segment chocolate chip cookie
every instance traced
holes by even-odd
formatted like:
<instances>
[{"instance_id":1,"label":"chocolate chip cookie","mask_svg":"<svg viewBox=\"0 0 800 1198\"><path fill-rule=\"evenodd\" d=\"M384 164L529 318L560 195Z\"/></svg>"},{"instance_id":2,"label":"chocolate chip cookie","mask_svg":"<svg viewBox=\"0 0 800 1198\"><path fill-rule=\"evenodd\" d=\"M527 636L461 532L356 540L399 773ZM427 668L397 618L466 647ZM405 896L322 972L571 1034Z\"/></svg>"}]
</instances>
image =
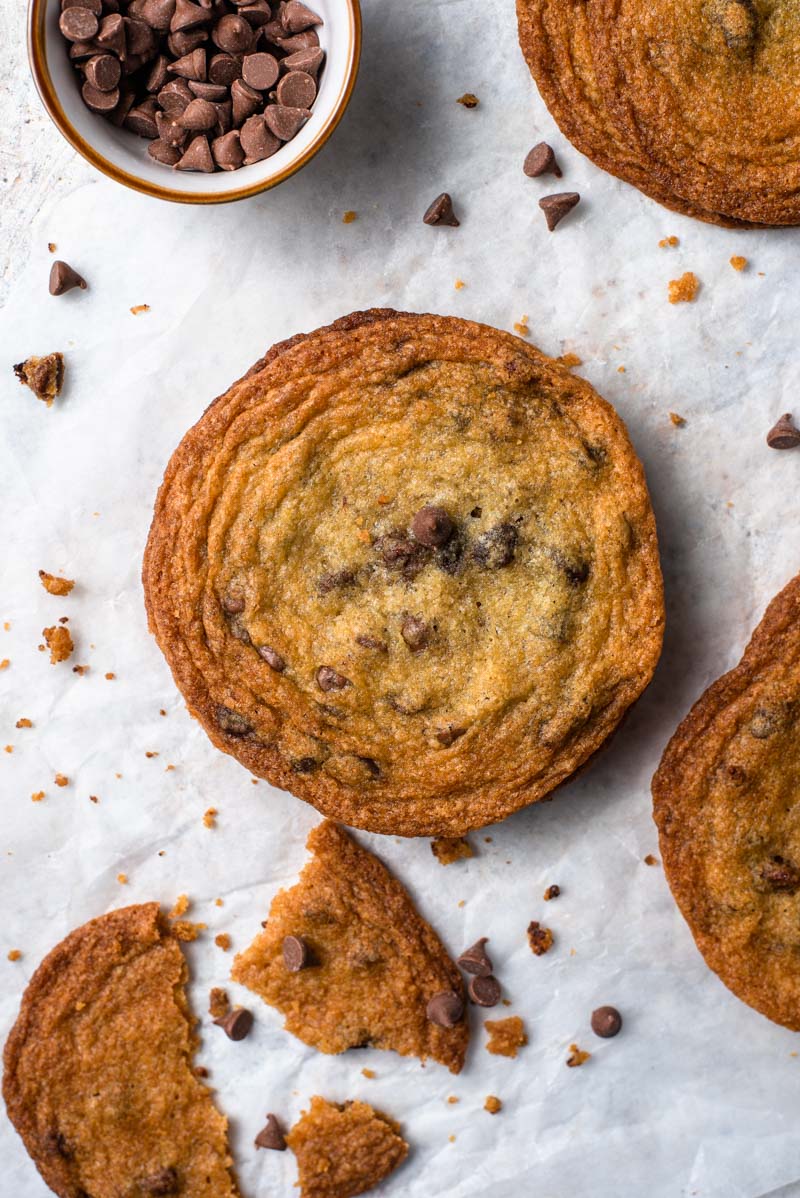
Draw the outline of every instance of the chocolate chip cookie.
<instances>
[{"instance_id":1,"label":"chocolate chip cookie","mask_svg":"<svg viewBox=\"0 0 800 1198\"><path fill-rule=\"evenodd\" d=\"M407 892L375 856L357 844L343 829L326 820L311 831L306 845L314 855L291 890L279 892L272 904L264 931L235 960L231 975L285 1015L287 1030L326 1054L367 1046L393 1050L401 1054L435 1059L458 1074L463 1064L469 1037L462 977L433 929L418 915Z\"/></svg>"},{"instance_id":2,"label":"chocolate chip cookie","mask_svg":"<svg viewBox=\"0 0 800 1198\"><path fill-rule=\"evenodd\" d=\"M524 54L546 104L567 137L594 162L672 209L718 224L797 224L800 220L797 175L800 123L793 118L797 88L795 59L800 40L800 24L789 0L769 5L758 0L532 0L517 0L520 40Z\"/></svg>"},{"instance_id":3,"label":"chocolate chip cookie","mask_svg":"<svg viewBox=\"0 0 800 1198\"><path fill-rule=\"evenodd\" d=\"M119 909L90 922L73 932L46 957L25 990L19 1016L5 1046L3 1092L9 1115L48 1187L63 1198L117 1198L121 1195L189 1195L193 1198L236 1198L238 1190L231 1171L225 1119L215 1108L210 1092L193 1074L191 1057L197 1042L184 991L188 970L178 942L160 915L157 903Z\"/></svg>"},{"instance_id":4,"label":"chocolate chip cookie","mask_svg":"<svg viewBox=\"0 0 800 1198\"><path fill-rule=\"evenodd\" d=\"M408 1152L408 1145L401 1136L399 1126L387 1116L361 1101L331 1103L319 1096L313 1096L309 1109L291 1129L285 1140L297 1157L301 1198L352 1198L374 1187L402 1163Z\"/></svg>"},{"instance_id":5,"label":"chocolate chip cookie","mask_svg":"<svg viewBox=\"0 0 800 1198\"><path fill-rule=\"evenodd\" d=\"M738 666L714 683L701 697L672 738L653 781L654 808L665 871L674 896L708 965L737 996L776 1022L800 1031L800 834L798 792L800 768L800 574L769 605Z\"/></svg>"},{"instance_id":6,"label":"chocolate chip cookie","mask_svg":"<svg viewBox=\"0 0 800 1198\"><path fill-rule=\"evenodd\" d=\"M402 835L461 835L546 796L575 772L605 741L652 676L662 643L663 599L654 520L640 463L616 412L584 381L519 338L463 320L374 309L277 345L206 412L172 455L156 504L143 573L150 625L191 710L217 746L237 757L249 770L311 802L325 814L359 827Z\"/></svg>"}]
</instances>

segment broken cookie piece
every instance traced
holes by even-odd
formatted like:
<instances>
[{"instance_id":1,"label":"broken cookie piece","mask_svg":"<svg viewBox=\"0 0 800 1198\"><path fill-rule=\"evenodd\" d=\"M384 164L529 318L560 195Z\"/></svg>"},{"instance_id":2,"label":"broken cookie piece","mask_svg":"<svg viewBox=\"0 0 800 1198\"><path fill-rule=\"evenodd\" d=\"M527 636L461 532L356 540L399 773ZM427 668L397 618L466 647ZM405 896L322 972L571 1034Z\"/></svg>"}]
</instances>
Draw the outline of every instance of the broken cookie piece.
<instances>
[{"instance_id":1,"label":"broken cookie piece","mask_svg":"<svg viewBox=\"0 0 800 1198\"><path fill-rule=\"evenodd\" d=\"M41 569L38 573L41 582L45 590L52 595L59 596L65 596L70 594L75 585L75 581L53 575Z\"/></svg>"},{"instance_id":2,"label":"broken cookie piece","mask_svg":"<svg viewBox=\"0 0 800 1198\"><path fill-rule=\"evenodd\" d=\"M63 353L54 352L43 357L31 356L23 362L15 365L13 369L20 383L27 386L33 393L49 407L62 390L64 378L64 362Z\"/></svg>"},{"instance_id":3,"label":"broken cookie piece","mask_svg":"<svg viewBox=\"0 0 800 1198\"><path fill-rule=\"evenodd\" d=\"M70 631L63 625L56 625L43 629L42 635L50 652L50 664L56 664L68 659L73 651L74 646Z\"/></svg>"},{"instance_id":4,"label":"broken cookie piece","mask_svg":"<svg viewBox=\"0 0 800 1198\"><path fill-rule=\"evenodd\" d=\"M285 1015L287 1030L322 1052L333 1053L369 1045L424 1059L431 1057L458 1073L463 1065L468 1039L463 981L435 932L417 913L407 892L378 859L355 842L342 828L327 820L312 830L306 845L314 855L294 888L280 892L273 901L265 930L235 959L231 975ZM460 1006L459 1017L447 1023L429 1018L428 1009L432 1001L442 994L452 994Z\"/></svg>"},{"instance_id":5,"label":"broken cookie piece","mask_svg":"<svg viewBox=\"0 0 800 1198\"><path fill-rule=\"evenodd\" d=\"M526 1045L528 1041L524 1028L523 1020L518 1016L511 1016L501 1020L487 1020L484 1024L489 1036L486 1048L489 1053L515 1058L519 1048Z\"/></svg>"},{"instance_id":6,"label":"broken cookie piece","mask_svg":"<svg viewBox=\"0 0 800 1198\"><path fill-rule=\"evenodd\" d=\"M319 1096L313 1096L309 1109L292 1128L285 1139L297 1158L301 1198L352 1198L374 1187L402 1163L408 1154L408 1145L400 1134L399 1126L390 1118L363 1102L331 1103Z\"/></svg>"},{"instance_id":7,"label":"broken cookie piece","mask_svg":"<svg viewBox=\"0 0 800 1198\"><path fill-rule=\"evenodd\" d=\"M155 902L116 910L79 927L53 950L35 973L23 997L20 1014L6 1044L3 1092L8 1113L46 1184L58 1195L174 1195L238 1198L227 1140L227 1122L191 1068L197 1040L185 993L188 969L179 945Z\"/></svg>"}]
</instances>

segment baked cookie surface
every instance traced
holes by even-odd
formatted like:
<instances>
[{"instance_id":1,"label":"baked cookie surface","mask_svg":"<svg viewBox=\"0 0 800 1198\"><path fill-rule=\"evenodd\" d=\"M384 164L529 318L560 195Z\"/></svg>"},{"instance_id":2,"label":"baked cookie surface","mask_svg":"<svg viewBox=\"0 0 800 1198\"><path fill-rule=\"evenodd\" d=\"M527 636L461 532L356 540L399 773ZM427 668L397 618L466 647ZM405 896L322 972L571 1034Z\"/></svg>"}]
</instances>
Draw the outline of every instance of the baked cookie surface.
<instances>
[{"instance_id":1,"label":"baked cookie surface","mask_svg":"<svg viewBox=\"0 0 800 1198\"><path fill-rule=\"evenodd\" d=\"M800 575L770 603L738 666L715 682L697 702L671 739L653 781L654 811L666 875L675 898L708 965L739 998L778 1023L800 1031L800 663Z\"/></svg>"},{"instance_id":2,"label":"baked cookie surface","mask_svg":"<svg viewBox=\"0 0 800 1198\"><path fill-rule=\"evenodd\" d=\"M216 1110L209 1090L194 1077L191 1057L197 1041L184 993L187 971L182 951L159 914L157 903L119 909L92 921L73 932L45 958L26 989L17 1021L5 1046L3 1092L7 1110L45 1182L60 1198L117 1198L121 1196L180 1195L186 1198L237 1198L227 1141L227 1120Z\"/></svg>"},{"instance_id":3,"label":"baked cookie surface","mask_svg":"<svg viewBox=\"0 0 800 1198\"><path fill-rule=\"evenodd\" d=\"M313 1096L310 1106L288 1133L286 1142L297 1157L301 1198L352 1198L374 1187L400 1165L407 1156L408 1148L396 1123L364 1102L331 1103L319 1096Z\"/></svg>"},{"instance_id":4,"label":"baked cookie surface","mask_svg":"<svg viewBox=\"0 0 800 1198\"><path fill-rule=\"evenodd\" d=\"M663 599L654 521L642 470L620 419L588 384L517 337L463 320L379 310L354 315L278 346L205 412L174 453L158 496L143 573L150 624L189 706L215 744L237 757L249 770L311 802L326 815L369 830L406 835L456 835L494 821L548 794L573 774L602 744L651 678L662 645Z\"/></svg>"},{"instance_id":5,"label":"baked cookie surface","mask_svg":"<svg viewBox=\"0 0 800 1198\"><path fill-rule=\"evenodd\" d=\"M357 844L341 827L327 821L312 829L306 845L314 855L294 887L280 892L273 900L265 930L234 961L232 976L286 1016L286 1029L322 1052L337 1053L365 1045L436 1060L458 1074L463 1064L469 1037L468 1023L463 1014L466 1002L462 977L433 929L418 915L406 890L375 856ZM458 997L463 1015L449 1028L430 1021L427 1008L432 999L443 993ZM286 937L298 938L308 949L308 965L293 971L287 967L283 946Z\"/></svg>"},{"instance_id":6,"label":"baked cookie surface","mask_svg":"<svg viewBox=\"0 0 800 1198\"><path fill-rule=\"evenodd\" d=\"M800 45L800 12L791 0L517 0L521 49L552 114L568 138L599 165L671 208L717 224L795 224L800 221L798 83L794 62Z\"/></svg>"}]
</instances>

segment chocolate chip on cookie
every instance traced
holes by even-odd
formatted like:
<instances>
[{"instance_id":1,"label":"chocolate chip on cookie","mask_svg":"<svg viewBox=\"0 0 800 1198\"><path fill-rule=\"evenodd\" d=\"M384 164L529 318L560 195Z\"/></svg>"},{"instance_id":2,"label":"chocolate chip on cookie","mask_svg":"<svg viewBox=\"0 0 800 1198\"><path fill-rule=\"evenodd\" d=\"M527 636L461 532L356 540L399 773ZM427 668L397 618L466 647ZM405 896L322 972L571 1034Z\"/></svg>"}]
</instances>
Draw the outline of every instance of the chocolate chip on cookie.
<instances>
[{"instance_id":1,"label":"chocolate chip on cookie","mask_svg":"<svg viewBox=\"0 0 800 1198\"><path fill-rule=\"evenodd\" d=\"M284 964L289 972L295 973L300 971L310 964L310 952L307 944L302 937L290 935L284 938L282 944L282 952Z\"/></svg>"},{"instance_id":2,"label":"chocolate chip on cookie","mask_svg":"<svg viewBox=\"0 0 800 1198\"><path fill-rule=\"evenodd\" d=\"M443 546L449 541L455 530L455 524L445 509L432 505L428 505L419 510L412 520L411 529L416 540L427 547L436 548Z\"/></svg>"},{"instance_id":3,"label":"chocolate chip on cookie","mask_svg":"<svg viewBox=\"0 0 800 1198\"><path fill-rule=\"evenodd\" d=\"M323 665L318 668L316 674L316 679L318 687L325 692L338 691L342 690L353 685L351 681L343 675L339 673L329 666Z\"/></svg>"},{"instance_id":4,"label":"chocolate chip on cookie","mask_svg":"<svg viewBox=\"0 0 800 1198\"><path fill-rule=\"evenodd\" d=\"M580 201L580 193L557 193L540 198L538 202L545 216L548 229L551 233L564 218Z\"/></svg>"},{"instance_id":5,"label":"chocolate chip on cookie","mask_svg":"<svg viewBox=\"0 0 800 1198\"><path fill-rule=\"evenodd\" d=\"M771 890L791 893L795 893L800 887L800 871L797 866L778 855L773 857L761 866L759 873L760 878Z\"/></svg>"},{"instance_id":6,"label":"chocolate chip on cookie","mask_svg":"<svg viewBox=\"0 0 800 1198\"><path fill-rule=\"evenodd\" d=\"M591 1017L591 1026L596 1035L603 1038L612 1038L618 1034L622 1026L622 1017L620 1013L615 1007L606 1005L593 1010Z\"/></svg>"},{"instance_id":7,"label":"chocolate chip on cookie","mask_svg":"<svg viewBox=\"0 0 800 1198\"><path fill-rule=\"evenodd\" d=\"M418 653L428 647L430 640L430 627L424 620L419 617L407 614L403 619L401 626L401 636L412 653Z\"/></svg>"},{"instance_id":8,"label":"chocolate chip on cookie","mask_svg":"<svg viewBox=\"0 0 800 1198\"><path fill-rule=\"evenodd\" d=\"M252 724L240 714L225 705L218 705L216 709L216 721L220 729L230 735L237 737L243 737L249 735L253 729Z\"/></svg>"},{"instance_id":9,"label":"chocolate chip on cookie","mask_svg":"<svg viewBox=\"0 0 800 1198\"><path fill-rule=\"evenodd\" d=\"M447 193L441 193L432 202L426 210L423 217L424 223L434 226L441 225L453 227L459 227L460 221L455 217L451 196Z\"/></svg>"},{"instance_id":10,"label":"chocolate chip on cookie","mask_svg":"<svg viewBox=\"0 0 800 1198\"><path fill-rule=\"evenodd\" d=\"M766 439L768 446L773 449L782 450L794 448L800 444L800 430L796 427L791 413L784 413L766 435Z\"/></svg>"},{"instance_id":11,"label":"chocolate chip on cookie","mask_svg":"<svg viewBox=\"0 0 800 1198\"><path fill-rule=\"evenodd\" d=\"M524 161L523 170L526 176L534 178L550 173L560 178L562 176L562 172L557 162L554 151L550 145L544 142L539 142L528 153Z\"/></svg>"},{"instance_id":12,"label":"chocolate chip on cookie","mask_svg":"<svg viewBox=\"0 0 800 1198\"><path fill-rule=\"evenodd\" d=\"M464 1012L464 1005L462 997L454 991L444 991L433 996L428 1003L426 1009L427 1018L436 1025L447 1029L454 1028L462 1020Z\"/></svg>"},{"instance_id":13,"label":"chocolate chip on cookie","mask_svg":"<svg viewBox=\"0 0 800 1198\"><path fill-rule=\"evenodd\" d=\"M275 672L282 673L286 668L286 663L283 657L274 649L267 645L262 645L257 648L259 654Z\"/></svg>"},{"instance_id":14,"label":"chocolate chip on cookie","mask_svg":"<svg viewBox=\"0 0 800 1198\"><path fill-rule=\"evenodd\" d=\"M491 960L485 950L484 946L488 942L488 938L482 937L466 950L458 957L457 962L461 969L474 976L487 977L493 973L493 966Z\"/></svg>"},{"instance_id":15,"label":"chocolate chip on cookie","mask_svg":"<svg viewBox=\"0 0 800 1198\"><path fill-rule=\"evenodd\" d=\"M503 522L487 530L478 537L473 545L472 556L477 564L486 569L500 569L510 564L514 559L518 538L517 528L512 524L507 522Z\"/></svg>"},{"instance_id":16,"label":"chocolate chip on cookie","mask_svg":"<svg viewBox=\"0 0 800 1198\"><path fill-rule=\"evenodd\" d=\"M139 1180L138 1185L144 1194L160 1197L178 1194L180 1190L178 1174L174 1167L167 1167L149 1176Z\"/></svg>"},{"instance_id":17,"label":"chocolate chip on cookie","mask_svg":"<svg viewBox=\"0 0 800 1198\"><path fill-rule=\"evenodd\" d=\"M275 1115L271 1113L266 1115L266 1126L256 1135L254 1143L257 1148L281 1151L285 1151L287 1146L284 1134L280 1124Z\"/></svg>"}]
</instances>

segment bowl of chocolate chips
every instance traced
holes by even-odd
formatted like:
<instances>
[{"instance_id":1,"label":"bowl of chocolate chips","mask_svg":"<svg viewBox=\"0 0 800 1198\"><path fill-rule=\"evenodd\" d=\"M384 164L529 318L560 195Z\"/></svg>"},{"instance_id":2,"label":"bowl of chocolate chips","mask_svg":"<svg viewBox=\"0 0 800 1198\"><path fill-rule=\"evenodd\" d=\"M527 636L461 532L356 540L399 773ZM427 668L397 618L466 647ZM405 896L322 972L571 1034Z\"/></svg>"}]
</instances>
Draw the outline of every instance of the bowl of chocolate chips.
<instances>
[{"instance_id":1,"label":"bowl of chocolate chips","mask_svg":"<svg viewBox=\"0 0 800 1198\"><path fill-rule=\"evenodd\" d=\"M63 135L93 166L117 181L155 197L177 202L212 203L244 198L276 185L300 169L325 143L346 110L358 69L361 33L359 0L226 0L31 0L29 15L29 55L35 83L48 112Z\"/></svg>"}]
</instances>

